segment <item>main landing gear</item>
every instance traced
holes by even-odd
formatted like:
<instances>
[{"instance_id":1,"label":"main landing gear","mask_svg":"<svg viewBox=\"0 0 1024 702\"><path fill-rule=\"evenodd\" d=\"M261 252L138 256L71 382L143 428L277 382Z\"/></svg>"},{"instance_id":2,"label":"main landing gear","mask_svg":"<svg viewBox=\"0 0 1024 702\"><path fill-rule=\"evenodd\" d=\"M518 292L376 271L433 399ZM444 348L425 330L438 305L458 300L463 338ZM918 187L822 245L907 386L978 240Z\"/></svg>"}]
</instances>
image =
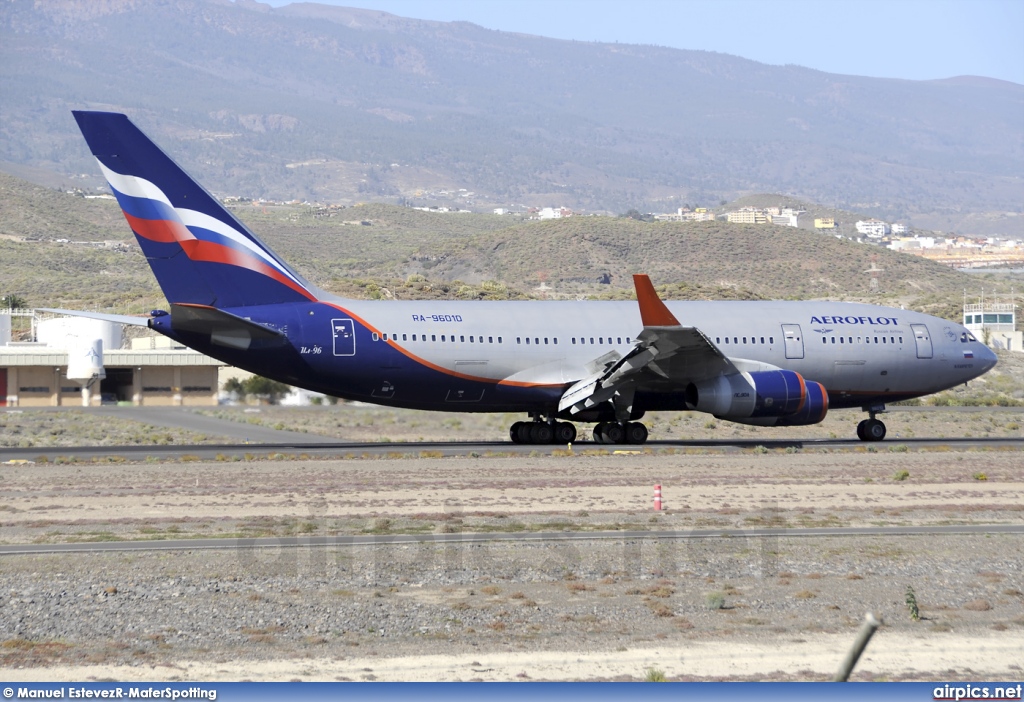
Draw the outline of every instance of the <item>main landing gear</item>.
<instances>
[{"instance_id":1,"label":"main landing gear","mask_svg":"<svg viewBox=\"0 0 1024 702\"><path fill-rule=\"evenodd\" d=\"M566 444L574 442L577 436L577 431L573 423L551 420L546 421L538 419L527 422L517 421L510 428L510 438L514 444ZM637 422L600 422L593 429L594 442L602 444L632 444L636 445L645 443L648 437L648 430L644 424Z\"/></svg>"},{"instance_id":2,"label":"main landing gear","mask_svg":"<svg viewBox=\"0 0 1024 702\"><path fill-rule=\"evenodd\" d=\"M529 422L516 421L510 428L510 437L513 443L522 444L567 444L575 441L577 434L575 426L568 422L534 420L536 421Z\"/></svg>"},{"instance_id":3,"label":"main landing gear","mask_svg":"<svg viewBox=\"0 0 1024 702\"><path fill-rule=\"evenodd\" d=\"M857 435L860 440L865 441L880 441L884 439L886 435L886 425L880 420L876 419L876 414L885 411L884 405L880 407L876 407L864 408L869 412L870 418L861 421L857 427Z\"/></svg>"},{"instance_id":4,"label":"main landing gear","mask_svg":"<svg viewBox=\"0 0 1024 702\"><path fill-rule=\"evenodd\" d=\"M607 444L644 444L648 437L648 430L644 424L637 422L600 422L593 428L593 438L596 443Z\"/></svg>"}]
</instances>

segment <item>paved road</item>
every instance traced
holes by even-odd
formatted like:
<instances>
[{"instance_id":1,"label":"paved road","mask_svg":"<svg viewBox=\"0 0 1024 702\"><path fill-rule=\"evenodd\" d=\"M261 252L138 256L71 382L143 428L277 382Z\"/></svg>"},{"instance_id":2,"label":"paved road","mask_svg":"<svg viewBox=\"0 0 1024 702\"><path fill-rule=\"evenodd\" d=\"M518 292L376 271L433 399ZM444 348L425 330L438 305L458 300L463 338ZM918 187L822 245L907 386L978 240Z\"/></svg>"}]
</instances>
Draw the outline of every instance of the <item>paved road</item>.
<instances>
[{"instance_id":1,"label":"paved road","mask_svg":"<svg viewBox=\"0 0 1024 702\"><path fill-rule=\"evenodd\" d=\"M207 460L228 457L263 457L278 454L293 458L302 454L314 457L356 457L364 455L379 456L416 456L423 452L445 456L547 453L567 450L565 445L517 445L510 442L437 442L369 443L343 442L318 436L312 442L310 435L300 434L302 441L240 444L89 446L16 448L0 448L0 463L11 460L52 460L57 457L74 457L85 461L95 457L120 457L128 460L197 458ZM600 449L623 455L641 453L644 449L693 448L706 448L743 450L763 447L769 450L864 447L864 443L855 439L716 440L648 441L644 446L573 443L572 448L578 451ZM912 449L943 446L957 449L1004 448L1024 451L1024 438L918 438L896 439L868 445L882 452L895 445L905 445Z\"/></svg>"},{"instance_id":2,"label":"paved road","mask_svg":"<svg viewBox=\"0 0 1024 702\"><path fill-rule=\"evenodd\" d=\"M366 535L320 537L293 537L157 540L55 544L34 544L0 545L0 557L15 555L123 551L182 551L220 549L349 547L418 543L448 544L455 543L480 543L498 541L533 542L612 540L741 538L879 536L914 536L936 534L1024 534L1024 524L1016 525L964 525L779 529L733 530L651 531L540 532Z\"/></svg>"}]
</instances>

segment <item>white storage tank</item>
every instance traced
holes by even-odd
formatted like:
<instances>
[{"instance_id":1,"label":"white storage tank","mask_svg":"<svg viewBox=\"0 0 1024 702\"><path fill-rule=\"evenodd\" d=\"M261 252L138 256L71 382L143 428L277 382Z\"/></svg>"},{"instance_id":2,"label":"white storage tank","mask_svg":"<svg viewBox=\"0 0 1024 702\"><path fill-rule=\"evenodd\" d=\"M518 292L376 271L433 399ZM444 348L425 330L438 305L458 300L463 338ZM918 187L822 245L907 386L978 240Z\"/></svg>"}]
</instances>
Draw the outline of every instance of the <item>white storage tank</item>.
<instances>
[{"instance_id":1,"label":"white storage tank","mask_svg":"<svg viewBox=\"0 0 1024 702\"><path fill-rule=\"evenodd\" d=\"M50 347L69 351L91 346L93 341L97 339L102 340L102 348L112 350L121 348L123 337L123 325L107 321L76 317L58 317L37 322L37 341Z\"/></svg>"}]
</instances>

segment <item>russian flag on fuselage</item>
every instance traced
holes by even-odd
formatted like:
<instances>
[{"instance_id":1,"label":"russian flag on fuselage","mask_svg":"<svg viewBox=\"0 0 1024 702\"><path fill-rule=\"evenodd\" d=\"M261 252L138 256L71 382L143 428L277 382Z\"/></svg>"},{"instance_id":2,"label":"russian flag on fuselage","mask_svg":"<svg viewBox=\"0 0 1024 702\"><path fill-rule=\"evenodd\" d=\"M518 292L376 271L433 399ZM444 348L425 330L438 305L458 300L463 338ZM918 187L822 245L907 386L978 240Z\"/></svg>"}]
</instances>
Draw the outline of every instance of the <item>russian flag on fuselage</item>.
<instances>
[{"instance_id":1,"label":"russian flag on fuselage","mask_svg":"<svg viewBox=\"0 0 1024 702\"><path fill-rule=\"evenodd\" d=\"M167 156L124 115L116 113L74 112L76 119L169 301L228 307L311 300L316 299L309 285Z\"/></svg>"}]
</instances>

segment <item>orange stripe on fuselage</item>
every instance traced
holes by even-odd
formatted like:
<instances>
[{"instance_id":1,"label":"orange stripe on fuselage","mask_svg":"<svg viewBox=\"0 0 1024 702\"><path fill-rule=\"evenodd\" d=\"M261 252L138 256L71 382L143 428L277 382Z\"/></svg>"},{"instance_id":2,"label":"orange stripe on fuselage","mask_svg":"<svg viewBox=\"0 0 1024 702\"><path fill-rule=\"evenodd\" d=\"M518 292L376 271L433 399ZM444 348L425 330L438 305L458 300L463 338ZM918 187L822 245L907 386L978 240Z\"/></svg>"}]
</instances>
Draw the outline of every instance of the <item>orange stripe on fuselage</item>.
<instances>
[{"instance_id":1,"label":"orange stripe on fuselage","mask_svg":"<svg viewBox=\"0 0 1024 702\"><path fill-rule=\"evenodd\" d=\"M539 388L548 387L552 388L561 387L566 384L562 383L556 384L532 383L520 381L501 380L464 374L440 366L414 354L390 340L385 342L411 360L423 366L449 376L470 381L524 388L538 387ZM370 324L366 320L335 303L321 301L321 303L332 307L349 316L366 328L381 337L383 333L377 328Z\"/></svg>"}]
</instances>

